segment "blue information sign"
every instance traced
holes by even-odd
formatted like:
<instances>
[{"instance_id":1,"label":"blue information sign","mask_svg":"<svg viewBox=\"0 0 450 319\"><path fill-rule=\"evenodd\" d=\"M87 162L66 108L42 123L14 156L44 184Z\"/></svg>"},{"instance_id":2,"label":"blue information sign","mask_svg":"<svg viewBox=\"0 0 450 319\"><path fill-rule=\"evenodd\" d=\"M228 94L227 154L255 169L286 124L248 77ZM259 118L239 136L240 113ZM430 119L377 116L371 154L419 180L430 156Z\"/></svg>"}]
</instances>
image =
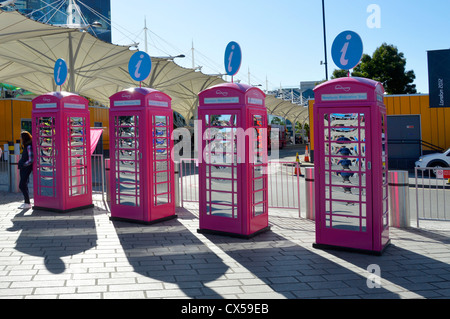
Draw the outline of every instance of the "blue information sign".
<instances>
[{"instance_id":1,"label":"blue information sign","mask_svg":"<svg viewBox=\"0 0 450 319\"><path fill-rule=\"evenodd\" d=\"M128 66L129 73L132 78L136 81L140 82L145 80L149 77L151 70L152 64L150 56L144 52L138 51L131 57Z\"/></svg>"},{"instance_id":2,"label":"blue information sign","mask_svg":"<svg viewBox=\"0 0 450 319\"><path fill-rule=\"evenodd\" d=\"M227 46L226 48L224 61L226 72L228 75L233 76L238 73L239 70L241 65L242 57L242 52L240 47L238 43L234 42L230 42Z\"/></svg>"},{"instance_id":3,"label":"blue information sign","mask_svg":"<svg viewBox=\"0 0 450 319\"><path fill-rule=\"evenodd\" d=\"M65 83L67 78L68 72L68 70L66 62L62 59L58 59L55 64L54 71L54 77L56 85L61 86Z\"/></svg>"},{"instance_id":4,"label":"blue information sign","mask_svg":"<svg viewBox=\"0 0 450 319\"><path fill-rule=\"evenodd\" d=\"M361 59L363 54L363 43L360 36L356 33L352 31L344 31L337 36L333 43L332 48L332 57L335 64L341 69L345 70L349 70L357 66Z\"/></svg>"}]
</instances>

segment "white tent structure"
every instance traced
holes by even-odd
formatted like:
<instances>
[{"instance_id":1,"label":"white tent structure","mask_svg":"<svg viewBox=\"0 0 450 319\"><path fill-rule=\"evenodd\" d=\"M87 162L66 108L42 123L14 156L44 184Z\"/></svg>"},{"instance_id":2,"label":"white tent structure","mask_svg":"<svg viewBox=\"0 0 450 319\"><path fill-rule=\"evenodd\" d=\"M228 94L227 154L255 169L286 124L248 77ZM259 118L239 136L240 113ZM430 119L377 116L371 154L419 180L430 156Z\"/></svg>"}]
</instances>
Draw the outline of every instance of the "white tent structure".
<instances>
[{"instance_id":1,"label":"white tent structure","mask_svg":"<svg viewBox=\"0 0 450 319\"><path fill-rule=\"evenodd\" d=\"M128 61L135 51L126 46L121 46L104 42L96 38L81 28L72 28L49 25L32 20L16 11L0 11L0 83L5 83L17 86L37 94L41 94L60 89L56 87L53 77L55 61L61 58L67 62L69 70L68 79L61 89L68 91L90 98L106 106L109 106L109 97L115 93L126 88L140 86L128 75ZM225 82L221 76L207 75L195 70L181 67L174 62L172 57L164 58L152 58L152 71L148 80L141 84L164 92L173 97L173 109L187 119L195 115L198 102L197 94L208 87ZM304 122L308 117L307 108L267 95L266 103L269 114L285 117L293 122L297 121Z\"/></svg>"}]
</instances>

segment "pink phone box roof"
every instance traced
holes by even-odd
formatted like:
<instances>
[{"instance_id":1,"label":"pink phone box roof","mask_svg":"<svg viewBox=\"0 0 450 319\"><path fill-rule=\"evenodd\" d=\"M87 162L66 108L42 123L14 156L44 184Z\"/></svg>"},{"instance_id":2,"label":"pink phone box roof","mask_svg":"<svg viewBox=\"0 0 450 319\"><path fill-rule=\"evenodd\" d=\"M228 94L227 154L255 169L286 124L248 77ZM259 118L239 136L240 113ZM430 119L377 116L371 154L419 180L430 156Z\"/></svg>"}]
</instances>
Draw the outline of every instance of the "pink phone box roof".
<instances>
[{"instance_id":1,"label":"pink phone box roof","mask_svg":"<svg viewBox=\"0 0 450 319\"><path fill-rule=\"evenodd\" d=\"M110 105L111 109L124 109L137 108L141 109L145 107L171 109L171 104L172 98L168 95L160 91L154 89L148 88L132 88L116 93L110 97Z\"/></svg>"},{"instance_id":2,"label":"pink phone box roof","mask_svg":"<svg viewBox=\"0 0 450 319\"><path fill-rule=\"evenodd\" d=\"M222 84L211 87L199 93L199 107L212 107L216 108L231 107L244 108L248 106L255 107L265 108L265 95L263 91L255 87L243 84L235 83L225 83L227 84Z\"/></svg>"},{"instance_id":3,"label":"pink phone box roof","mask_svg":"<svg viewBox=\"0 0 450 319\"><path fill-rule=\"evenodd\" d=\"M331 80L314 87L315 99L315 103L337 103L341 102L345 103L354 102L379 102L383 103L384 91L383 85L379 82L370 79L355 77L345 77Z\"/></svg>"},{"instance_id":4,"label":"pink phone box roof","mask_svg":"<svg viewBox=\"0 0 450 319\"><path fill-rule=\"evenodd\" d=\"M89 103L87 99L76 94L62 91L63 92L52 92L41 95L37 97L32 100L33 110L46 111L67 110L71 109L76 110L84 110L88 111L88 107Z\"/></svg>"}]
</instances>

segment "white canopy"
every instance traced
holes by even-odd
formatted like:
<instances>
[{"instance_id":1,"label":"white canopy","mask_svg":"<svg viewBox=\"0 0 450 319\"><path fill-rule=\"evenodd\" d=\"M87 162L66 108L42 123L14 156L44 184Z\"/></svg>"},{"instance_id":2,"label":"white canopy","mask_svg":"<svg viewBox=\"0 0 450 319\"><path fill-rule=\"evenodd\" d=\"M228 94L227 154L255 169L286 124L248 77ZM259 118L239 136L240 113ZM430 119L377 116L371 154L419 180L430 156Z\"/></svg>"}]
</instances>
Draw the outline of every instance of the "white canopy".
<instances>
[{"instance_id":1,"label":"white canopy","mask_svg":"<svg viewBox=\"0 0 450 319\"><path fill-rule=\"evenodd\" d=\"M17 86L37 94L42 94L59 89L54 82L53 73L55 62L61 58L67 62L69 70L69 77L61 89L90 98L108 106L110 96L119 91L127 88L139 86L128 74L128 63L130 58L136 51L130 50L129 46L121 46L101 41L88 33L77 28L60 27L41 23L30 19L16 11L0 11L0 82ZM171 58L152 58L152 70L150 78L141 85L162 91L171 96L173 100L173 109L178 112L188 120L194 115L198 104L197 94L208 87L225 82L221 76L214 76L178 66ZM281 100L269 95L266 100L266 105L269 113L287 118L293 122L297 121L304 122L308 117L307 108L290 102Z\"/></svg>"}]
</instances>

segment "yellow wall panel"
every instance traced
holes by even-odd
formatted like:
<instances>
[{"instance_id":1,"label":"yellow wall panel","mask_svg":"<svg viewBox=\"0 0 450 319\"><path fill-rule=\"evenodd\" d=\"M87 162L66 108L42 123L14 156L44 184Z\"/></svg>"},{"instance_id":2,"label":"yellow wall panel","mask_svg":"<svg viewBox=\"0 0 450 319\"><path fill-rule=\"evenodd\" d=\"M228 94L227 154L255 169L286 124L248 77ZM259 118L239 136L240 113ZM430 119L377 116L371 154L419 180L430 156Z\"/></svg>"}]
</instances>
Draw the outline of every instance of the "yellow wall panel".
<instances>
[{"instance_id":1,"label":"yellow wall panel","mask_svg":"<svg viewBox=\"0 0 450 319\"><path fill-rule=\"evenodd\" d=\"M399 96L400 102L400 114L411 114L410 101L410 97L408 96L401 96L400 98Z\"/></svg>"},{"instance_id":2,"label":"yellow wall panel","mask_svg":"<svg viewBox=\"0 0 450 319\"><path fill-rule=\"evenodd\" d=\"M0 132L0 144L2 145L8 142L13 140L12 137L12 131L11 110L11 101L9 100L1 100L0 102L0 106L2 110L2 114L1 112L2 117L0 118L2 122L0 126L1 127Z\"/></svg>"},{"instance_id":3,"label":"yellow wall panel","mask_svg":"<svg viewBox=\"0 0 450 319\"><path fill-rule=\"evenodd\" d=\"M410 114L414 115L416 114L420 114L420 104L421 106L420 99L418 97L412 96L410 98Z\"/></svg>"},{"instance_id":4,"label":"yellow wall panel","mask_svg":"<svg viewBox=\"0 0 450 319\"><path fill-rule=\"evenodd\" d=\"M394 109L393 111L394 106L393 99L387 99L385 96L384 101L386 108L387 115L391 115L394 114Z\"/></svg>"},{"instance_id":5,"label":"yellow wall panel","mask_svg":"<svg viewBox=\"0 0 450 319\"><path fill-rule=\"evenodd\" d=\"M109 150L109 128L108 130L109 124L109 109L107 108L98 108L92 107L91 106L90 111L91 116L90 117L91 127L94 127L94 122L101 122L103 127L104 127L103 132L103 142L104 150Z\"/></svg>"},{"instance_id":6,"label":"yellow wall panel","mask_svg":"<svg viewBox=\"0 0 450 319\"><path fill-rule=\"evenodd\" d=\"M313 132L314 128L313 123L314 123L313 118L313 110L314 100L309 100L308 107L309 117L310 135L310 140L309 138L310 146L311 150L314 150L314 136Z\"/></svg>"},{"instance_id":7,"label":"yellow wall panel","mask_svg":"<svg viewBox=\"0 0 450 319\"><path fill-rule=\"evenodd\" d=\"M11 128L9 124L10 124L10 105L9 101L4 100L0 100L0 118L2 122L0 126L0 144L3 148L3 144L7 143L11 138Z\"/></svg>"},{"instance_id":8,"label":"yellow wall panel","mask_svg":"<svg viewBox=\"0 0 450 319\"><path fill-rule=\"evenodd\" d=\"M13 132L14 132L13 140L15 142L20 139L21 127L21 123L22 119L31 119L32 115L32 103L28 101L13 100L13 116L12 120L14 128Z\"/></svg>"}]
</instances>

